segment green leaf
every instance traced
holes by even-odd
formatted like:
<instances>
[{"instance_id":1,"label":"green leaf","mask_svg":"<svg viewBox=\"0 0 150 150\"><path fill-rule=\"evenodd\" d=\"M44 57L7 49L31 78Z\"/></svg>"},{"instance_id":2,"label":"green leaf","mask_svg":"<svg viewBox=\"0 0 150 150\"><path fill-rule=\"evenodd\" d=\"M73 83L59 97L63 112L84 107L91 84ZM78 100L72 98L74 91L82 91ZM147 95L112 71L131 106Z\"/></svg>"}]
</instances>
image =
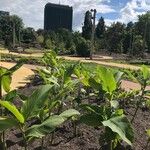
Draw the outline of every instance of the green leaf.
<instances>
[{"instance_id":1,"label":"green leaf","mask_svg":"<svg viewBox=\"0 0 150 150\"><path fill-rule=\"evenodd\" d=\"M58 116L60 116L64 118L66 120L71 117L76 116L81 114L76 110L74 109L70 109L65 111Z\"/></svg>"},{"instance_id":2,"label":"green leaf","mask_svg":"<svg viewBox=\"0 0 150 150\"><path fill-rule=\"evenodd\" d=\"M12 90L14 91L10 91L7 95L6 93L4 100L12 102L13 101L16 96L17 98L17 91L16 90Z\"/></svg>"},{"instance_id":3,"label":"green leaf","mask_svg":"<svg viewBox=\"0 0 150 150\"><path fill-rule=\"evenodd\" d=\"M90 86L95 89L97 90L101 90L101 88L102 88L100 83L97 82L94 78L90 78L89 81Z\"/></svg>"},{"instance_id":4,"label":"green leaf","mask_svg":"<svg viewBox=\"0 0 150 150\"><path fill-rule=\"evenodd\" d=\"M8 118L0 117L0 132L2 132L13 127L18 125L17 121L16 120L12 118Z\"/></svg>"},{"instance_id":5,"label":"green leaf","mask_svg":"<svg viewBox=\"0 0 150 150\"><path fill-rule=\"evenodd\" d=\"M150 75L150 73L148 67L147 68L144 64L141 69L143 76L143 77L145 80L149 79Z\"/></svg>"},{"instance_id":6,"label":"green leaf","mask_svg":"<svg viewBox=\"0 0 150 150\"><path fill-rule=\"evenodd\" d=\"M111 118L108 120L102 122L103 125L110 128L113 132L117 133L121 138L123 140L129 144L129 145L133 145L132 144L134 137L134 135L133 130L130 123L127 118L123 115L121 116L119 116Z\"/></svg>"},{"instance_id":7,"label":"green leaf","mask_svg":"<svg viewBox=\"0 0 150 150\"><path fill-rule=\"evenodd\" d=\"M49 93L50 89L51 91L52 85L45 85L43 86L42 86L38 89L34 91L32 95L28 98L29 99L25 101L21 110L22 113L26 121L29 117L32 117L38 115L39 111L44 105L44 104L48 97Z\"/></svg>"},{"instance_id":8,"label":"green leaf","mask_svg":"<svg viewBox=\"0 0 150 150\"><path fill-rule=\"evenodd\" d=\"M26 136L28 137L32 137L41 138L47 134L48 134L55 130L55 128L59 126L65 121L61 116L55 115L50 117L41 124L39 125L33 125L32 127L28 128L28 130L26 132Z\"/></svg>"},{"instance_id":9,"label":"green leaf","mask_svg":"<svg viewBox=\"0 0 150 150\"><path fill-rule=\"evenodd\" d=\"M146 131L147 134L150 138L150 129L149 129L147 130Z\"/></svg>"},{"instance_id":10,"label":"green leaf","mask_svg":"<svg viewBox=\"0 0 150 150\"><path fill-rule=\"evenodd\" d=\"M15 72L17 70L23 65L26 60L25 58L24 60L22 59L18 62L17 63L17 64L11 68L10 67L9 71L11 74Z\"/></svg>"},{"instance_id":11,"label":"green leaf","mask_svg":"<svg viewBox=\"0 0 150 150\"><path fill-rule=\"evenodd\" d=\"M24 117L23 116L16 107L16 106L7 101L0 101L0 105L1 105L10 111L17 119L20 123L24 123Z\"/></svg>"},{"instance_id":12,"label":"green leaf","mask_svg":"<svg viewBox=\"0 0 150 150\"><path fill-rule=\"evenodd\" d=\"M113 94L111 93L116 90L116 88L117 82L116 82L113 74L112 71L103 67L101 67L98 71L100 78L102 82L102 86L103 90L109 93L109 94Z\"/></svg>"},{"instance_id":13,"label":"green leaf","mask_svg":"<svg viewBox=\"0 0 150 150\"><path fill-rule=\"evenodd\" d=\"M81 116L79 121L81 122L79 123L83 123L89 126L97 127L98 126L102 125L101 120L102 122L102 117L99 115L92 113L90 114L86 114Z\"/></svg>"},{"instance_id":14,"label":"green leaf","mask_svg":"<svg viewBox=\"0 0 150 150\"><path fill-rule=\"evenodd\" d=\"M6 75L2 76L1 82L2 88L3 86L4 91L8 93L10 91L11 87L10 86L12 78L10 75Z\"/></svg>"},{"instance_id":15,"label":"green leaf","mask_svg":"<svg viewBox=\"0 0 150 150\"><path fill-rule=\"evenodd\" d=\"M112 100L111 102L110 100L111 107L116 108L114 109L118 108L119 104L120 103L116 100Z\"/></svg>"}]
</instances>

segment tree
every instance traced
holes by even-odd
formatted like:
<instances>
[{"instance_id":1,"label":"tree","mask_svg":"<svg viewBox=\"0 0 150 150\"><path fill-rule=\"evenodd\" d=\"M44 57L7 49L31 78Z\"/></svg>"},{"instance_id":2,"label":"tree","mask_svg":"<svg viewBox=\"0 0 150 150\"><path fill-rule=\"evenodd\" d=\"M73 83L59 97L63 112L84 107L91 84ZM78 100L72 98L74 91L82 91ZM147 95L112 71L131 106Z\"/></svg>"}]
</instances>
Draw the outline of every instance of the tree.
<instances>
[{"instance_id":1,"label":"tree","mask_svg":"<svg viewBox=\"0 0 150 150\"><path fill-rule=\"evenodd\" d=\"M15 36L15 40L16 42L20 41L20 31L22 30L23 26L23 22L21 18L16 15L11 15L13 16L1 16L0 19L0 27L1 35L1 39L5 41L5 46L10 47L13 41L13 30L15 31L14 34L15 32L14 38Z\"/></svg>"},{"instance_id":2,"label":"tree","mask_svg":"<svg viewBox=\"0 0 150 150\"><path fill-rule=\"evenodd\" d=\"M132 47L133 38L134 30L134 26L133 22L129 22L126 27L124 35L123 44L123 53L127 53L127 52L131 51Z\"/></svg>"},{"instance_id":3,"label":"tree","mask_svg":"<svg viewBox=\"0 0 150 150\"><path fill-rule=\"evenodd\" d=\"M148 52L150 52L150 11L145 14L138 16L138 21L135 26L135 27L137 34L137 35L141 35L143 39L143 48L142 48L144 52L146 48L146 44L147 46Z\"/></svg>"},{"instance_id":4,"label":"tree","mask_svg":"<svg viewBox=\"0 0 150 150\"><path fill-rule=\"evenodd\" d=\"M30 27L26 27L28 28L24 28L21 33L22 37L22 42L29 44L35 42L37 38L37 35L34 29Z\"/></svg>"},{"instance_id":5,"label":"tree","mask_svg":"<svg viewBox=\"0 0 150 150\"><path fill-rule=\"evenodd\" d=\"M82 36L86 39L90 40L91 39L92 31L92 13L89 11L88 10L85 14L84 24L82 28Z\"/></svg>"},{"instance_id":6,"label":"tree","mask_svg":"<svg viewBox=\"0 0 150 150\"><path fill-rule=\"evenodd\" d=\"M122 52L123 45L123 41L124 33L125 25L119 22L115 23L114 23L107 29L106 34L107 49L111 52Z\"/></svg>"},{"instance_id":7,"label":"tree","mask_svg":"<svg viewBox=\"0 0 150 150\"><path fill-rule=\"evenodd\" d=\"M143 49L142 51L143 43L143 39L141 35L136 35L133 42L133 47L131 53L131 55L136 56L143 57Z\"/></svg>"},{"instance_id":8,"label":"tree","mask_svg":"<svg viewBox=\"0 0 150 150\"><path fill-rule=\"evenodd\" d=\"M77 55L83 57L89 57L90 55L91 45L91 41L87 40L86 40L82 37L81 36L78 45L77 43L76 51Z\"/></svg>"},{"instance_id":9,"label":"tree","mask_svg":"<svg viewBox=\"0 0 150 150\"><path fill-rule=\"evenodd\" d=\"M100 39L104 37L105 29L105 24L104 19L102 16L99 20L99 21L96 28L96 36L99 40Z\"/></svg>"}]
</instances>

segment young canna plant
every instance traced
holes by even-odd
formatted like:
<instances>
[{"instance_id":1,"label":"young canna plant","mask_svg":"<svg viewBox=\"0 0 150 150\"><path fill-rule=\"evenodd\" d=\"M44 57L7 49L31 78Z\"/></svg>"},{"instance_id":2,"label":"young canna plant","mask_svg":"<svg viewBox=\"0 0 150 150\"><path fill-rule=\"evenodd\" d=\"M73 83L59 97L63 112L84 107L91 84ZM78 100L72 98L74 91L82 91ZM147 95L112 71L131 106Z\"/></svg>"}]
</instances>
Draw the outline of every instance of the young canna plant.
<instances>
[{"instance_id":1,"label":"young canna plant","mask_svg":"<svg viewBox=\"0 0 150 150\"><path fill-rule=\"evenodd\" d=\"M0 99L2 99L3 93L4 90L6 93L10 92L11 88L10 86L12 78L12 74L22 66L25 60L20 60L16 65L9 69L2 67L0 67ZM0 147L1 149L5 149L6 145L5 140L5 133L4 131L0 133ZM4 112L3 108L0 107L0 116L3 116L3 110ZM13 93L9 94L12 95L12 94Z\"/></svg>"},{"instance_id":2,"label":"young canna plant","mask_svg":"<svg viewBox=\"0 0 150 150\"><path fill-rule=\"evenodd\" d=\"M122 140L126 142L127 144L132 145L133 139L134 138L133 134L133 130L130 123L127 118L124 114L122 109L119 109L119 103L116 96L119 88L117 86L121 85L120 84L121 78L123 74L122 72L115 73L109 69L107 69L103 67L102 67L98 69L97 73L94 77L89 80L89 84L95 89L104 93L102 93L105 97L105 102L104 104L100 106L92 105L93 104L85 105L81 105L81 107L86 113L81 116L80 120L81 122L94 127L99 127L103 126L105 130L102 143L107 143L108 147L106 149L111 150L115 148L120 144Z\"/></svg>"},{"instance_id":3,"label":"young canna plant","mask_svg":"<svg viewBox=\"0 0 150 150\"><path fill-rule=\"evenodd\" d=\"M133 80L132 81L138 82L140 85L141 86L140 93L139 97L136 102L136 106L133 116L131 120L131 123L133 123L137 115L137 113L139 109L143 102L144 104L145 102L145 97L149 92L150 91L146 90L147 85L149 85L150 83L150 72L149 68L143 65L141 68L141 69L137 77L135 77L135 76L130 73L132 72L127 72L126 70L126 72L129 78Z\"/></svg>"}]
</instances>

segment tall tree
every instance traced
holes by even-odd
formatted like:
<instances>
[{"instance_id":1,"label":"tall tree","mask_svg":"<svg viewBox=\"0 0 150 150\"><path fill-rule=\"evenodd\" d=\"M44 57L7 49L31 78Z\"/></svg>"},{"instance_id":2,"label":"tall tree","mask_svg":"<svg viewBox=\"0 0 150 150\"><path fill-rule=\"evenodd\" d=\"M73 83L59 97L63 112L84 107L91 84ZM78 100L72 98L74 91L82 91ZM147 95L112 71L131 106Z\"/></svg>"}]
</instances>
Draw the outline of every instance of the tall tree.
<instances>
[{"instance_id":1,"label":"tall tree","mask_svg":"<svg viewBox=\"0 0 150 150\"><path fill-rule=\"evenodd\" d=\"M92 13L89 11L88 10L85 14L84 24L82 28L82 35L85 39L89 39L90 40L91 39L92 31Z\"/></svg>"},{"instance_id":2,"label":"tall tree","mask_svg":"<svg viewBox=\"0 0 150 150\"><path fill-rule=\"evenodd\" d=\"M143 50L147 49L146 48L146 45L149 53L150 51L150 11L145 14L139 16L138 18L138 22L137 22L135 27L137 34L137 35L141 35L143 39Z\"/></svg>"},{"instance_id":3,"label":"tall tree","mask_svg":"<svg viewBox=\"0 0 150 150\"><path fill-rule=\"evenodd\" d=\"M120 52L121 54L123 46L123 41L124 33L125 25L119 22L115 23L114 23L107 29L106 36L107 47L110 52Z\"/></svg>"},{"instance_id":4,"label":"tall tree","mask_svg":"<svg viewBox=\"0 0 150 150\"><path fill-rule=\"evenodd\" d=\"M103 17L102 16L99 20L99 21L96 28L96 34L97 38L99 38L100 39L104 37L105 29L105 22Z\"/></svg>"},{"instance_id":5,"label":"tall tree","mask_svg":"<svg viewBox=\"0 0 150 150\"><path fill-rule=\"evenodd\" d=\"M123 53L127 53L127 52L131 51L132 47L133 39L134 27L134 23L133 22L129 22L126 27L125 30L125 32L123 42Z\"/></svg>"},{"instance_id":6,"label":"tall tree","mask_svg":"<svg viewBox=\"0 0 150 150\"><path fill-rule=\"evenodd\" d=\"M19 41L20 33L20 31L23 27L23 22L21 18L16 15L11 15L13 16L4 16L0 17L0 28L2 36L0 37L5 41L5 45L7 46L10 45L13 41L13 30L15 27L15 40L18 41Z\"/></svg>"}]
</instances>

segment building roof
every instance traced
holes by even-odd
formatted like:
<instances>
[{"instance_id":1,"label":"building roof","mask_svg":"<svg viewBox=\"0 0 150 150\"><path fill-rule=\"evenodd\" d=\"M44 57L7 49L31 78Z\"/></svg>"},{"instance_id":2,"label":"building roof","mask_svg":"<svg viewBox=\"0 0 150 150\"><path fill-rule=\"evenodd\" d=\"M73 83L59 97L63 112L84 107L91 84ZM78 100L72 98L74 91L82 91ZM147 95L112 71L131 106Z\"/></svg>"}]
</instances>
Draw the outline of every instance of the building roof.
<instances>
[{"instance_id":1,"label":"building roof","mask_svg":"<svg viewBox=\"0 0 150 150\"><path fill-rule=\"evenodd\" d=\"M68 5L64 5L51 3L48 3L44 6L46 7L50 6L58 8L64 8L67 9L65 8L71 9L73 8Z\"/></svg>"}]
</instances>

